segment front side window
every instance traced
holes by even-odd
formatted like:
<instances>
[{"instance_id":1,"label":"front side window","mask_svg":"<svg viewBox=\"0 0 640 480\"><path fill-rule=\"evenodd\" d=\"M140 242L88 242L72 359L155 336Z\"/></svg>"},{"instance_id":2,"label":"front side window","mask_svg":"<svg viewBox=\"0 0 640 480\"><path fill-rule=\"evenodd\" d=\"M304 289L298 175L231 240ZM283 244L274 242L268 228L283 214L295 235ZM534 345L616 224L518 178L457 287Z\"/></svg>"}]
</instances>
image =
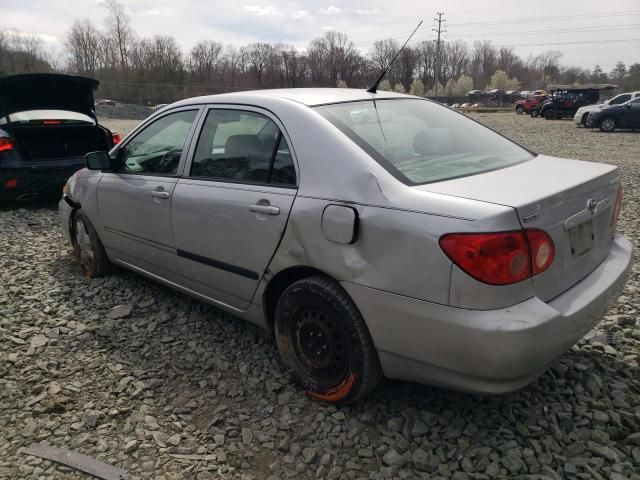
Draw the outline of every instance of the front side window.
<instances>
[{"instance_id":1,"label":"front side window","mask_svg":"<svg viewBox=\"0 0 640 480\"><path fill-rule=\"evenodd\" d=\"M319 112L397 178L407 184L423 184L476 174L510 166L533 158L533 154L489 129L437 103L424 100L398 99L354 102L325 105L316 108Z\"/></svg>"},{"instance_id":2,"label":"front side window","mask_svg":"<svg viewBox=\"0 0 640 480\"><path fill-rule=\"evenodd\" d=\"M211 109L208 114L199 137L190 173L190 177L201 177L241 182L274 184L290 186L296 183L295 170L292 157L287 143L276 124L269 118L256 112L235 110Z\"/></svg>"},{"instance_id":3,"label":"front side window","mask_svg":"<svg viewBox=\"0 0 640 480\"><path fill-rule=\"evenodd\" d=\"M118 170L124 173L171 175L176 175L181 156L188 134L197 114L197 110L189 110L168 114L152 122L127 143L118 153L118 158L122 163L122 167Z\"/></svg>"}]
</instances>

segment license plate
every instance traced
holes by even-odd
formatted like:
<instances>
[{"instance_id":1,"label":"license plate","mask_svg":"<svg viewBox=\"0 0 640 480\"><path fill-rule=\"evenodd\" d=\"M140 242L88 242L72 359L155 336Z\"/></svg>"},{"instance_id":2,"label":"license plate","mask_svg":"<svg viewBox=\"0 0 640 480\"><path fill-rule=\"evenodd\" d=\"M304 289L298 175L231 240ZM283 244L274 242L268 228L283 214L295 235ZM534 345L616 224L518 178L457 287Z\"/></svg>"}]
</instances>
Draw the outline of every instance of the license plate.
<instances>
[{"instance_id":1,"label":"license plate","mask_svg":"<svg viewBox=\"0 0 640 480\"><path fill-rule=\"evenodd\" d=\"M593 220L589 220L582 223L569 230L569 232L572 254L577 255L582 255L588 251L593 247L595 240L593 225Z\"/></svg>"}]
</instances>

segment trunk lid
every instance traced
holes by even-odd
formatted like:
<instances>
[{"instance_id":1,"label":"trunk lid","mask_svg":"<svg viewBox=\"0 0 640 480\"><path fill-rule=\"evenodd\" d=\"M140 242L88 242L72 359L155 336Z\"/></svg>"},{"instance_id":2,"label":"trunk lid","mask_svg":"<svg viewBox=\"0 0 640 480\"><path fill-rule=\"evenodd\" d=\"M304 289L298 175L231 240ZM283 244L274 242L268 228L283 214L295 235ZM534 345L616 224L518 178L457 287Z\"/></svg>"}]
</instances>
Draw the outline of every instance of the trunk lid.
<instances>
[{"instance_id":1,"label":"trunk lid","mask_svg":"<svg viewBox=\"0 0 640 480\"><path fill-rule=\"evenodd\" d=\"M616 166L551 157L540 155L529 161L510 167L481 174L414 187L426 191L466 198L513 207L523 228L538 228L548 233L554 242L556 257L550 268L532 279L536 295L545 301L551 300L573 286L597 267L609 253L614 231L611 225L611 219L619 186L619 171Z\"/></svg>"},{"instance_id":2,"label":"trunk lid","mask_svg":"<svg viewBox=\"0 0 640 480\"><path fill-rule=\"evenodd\" d=\"M83 77L59 74L25 74L0 77L0 117L4 117L13 113L32 110L64 110L82 113L95 119L94 102L94 92L99 84L98 80Z\"/></svg>"}]
</instances>

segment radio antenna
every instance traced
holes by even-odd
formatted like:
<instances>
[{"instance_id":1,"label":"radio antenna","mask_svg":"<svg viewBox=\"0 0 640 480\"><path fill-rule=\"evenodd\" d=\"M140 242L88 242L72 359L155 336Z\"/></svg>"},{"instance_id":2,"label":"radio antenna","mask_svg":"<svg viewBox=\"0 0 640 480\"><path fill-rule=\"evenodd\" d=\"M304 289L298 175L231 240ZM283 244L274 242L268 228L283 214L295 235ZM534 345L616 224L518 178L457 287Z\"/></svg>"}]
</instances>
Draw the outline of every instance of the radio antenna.
<instances>
[{"instance_id":1,"label":"radio antenna","mask_svg":"<svg viewBox=\"0 0 640 480\"><path fill-rule=\"evenodd\" d=\"M423 21L421 20L417 26L399 50L391 61L383 70L381 74L372 86L365 91L376 94L379 84L386 74L388 70L395 61L399 55L413 36L420 26L422 25Z\"/></svg>"}]
</instances>

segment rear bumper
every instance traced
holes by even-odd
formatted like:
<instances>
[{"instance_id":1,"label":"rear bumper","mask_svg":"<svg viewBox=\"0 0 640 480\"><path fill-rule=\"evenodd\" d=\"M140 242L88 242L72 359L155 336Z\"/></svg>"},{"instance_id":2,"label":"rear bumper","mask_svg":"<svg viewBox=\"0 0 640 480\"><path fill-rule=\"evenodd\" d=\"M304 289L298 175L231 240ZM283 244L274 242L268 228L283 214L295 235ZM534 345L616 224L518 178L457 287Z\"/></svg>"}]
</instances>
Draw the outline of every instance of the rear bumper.
<instances>
[{"instance_id":1,"label":"rear bumper","mask_svg":"<svg viewBox=\"0 0 640 480\"><path fill-rule=\"evenodd\" d=\"M386 377L436 385L478 393L504 393L524 387L545 371L548 366L587 333L599 320L622 291L632 264L632 246L624 237L616 236L609 256L589 275L553 301L546 303L535 297L505 309L482 311L461 309L422 301L346 282L342 284L362 312L378 351Z\"/></svg>"},{"instance_id":2,"label":"rear bumper","mask_svg":"<svg viewBox=\"0 0 640 480\"><path fill-rule=\"evenodd\" d=\"M24 163L14 166L4 166L0 167L0 199L13 200L31 194L53 193L59 195L64 184L73 173L84 167L84 163L83 159L75 159L67 161L39 163L30 165ZM13 179L17 180L17 185L13 188L4 188L6 182Z\"/></svg>"}]
</instances>

